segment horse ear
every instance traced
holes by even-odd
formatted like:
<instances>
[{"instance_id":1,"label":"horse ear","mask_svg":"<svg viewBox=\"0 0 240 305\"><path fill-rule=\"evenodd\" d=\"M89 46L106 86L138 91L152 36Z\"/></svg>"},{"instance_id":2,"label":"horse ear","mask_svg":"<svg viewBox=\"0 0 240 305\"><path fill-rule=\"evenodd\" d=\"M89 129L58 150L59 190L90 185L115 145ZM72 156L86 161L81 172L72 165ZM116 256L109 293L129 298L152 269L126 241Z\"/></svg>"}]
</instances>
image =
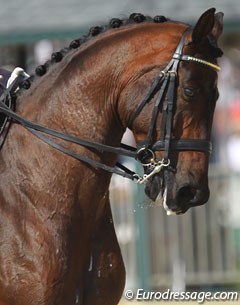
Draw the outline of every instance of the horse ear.
<instances>
[{"instance_id":1,"label":"horse ear","mask_svg":"<svg viewBox=\"0 0 240 305\"><path fill-rule=\"evenodd\" d=\"M211 33L215 39L217 41L219 37L222 33L223 29L223 18L224 14L221 12L217 12L219 13L215 14L215 19L213 28L211 32Z\"/></svg>"},{"instance_id":2,"label":"horse ear","mask_svg":"<svg viewBox=\"0 0 240 305\"><path fill-rule=\"evenodd\" d=\"M213 35L216 39L220 36L222 28L223 21L222 20L223 15L222 13L218 13L215 15L216 8L212 8L210 9L209 9L201 15L193 30L192 35L192 41L193 43L197 43L201 41L204 38L211 33L213 34Z\"/></svg>"}]
</instances>

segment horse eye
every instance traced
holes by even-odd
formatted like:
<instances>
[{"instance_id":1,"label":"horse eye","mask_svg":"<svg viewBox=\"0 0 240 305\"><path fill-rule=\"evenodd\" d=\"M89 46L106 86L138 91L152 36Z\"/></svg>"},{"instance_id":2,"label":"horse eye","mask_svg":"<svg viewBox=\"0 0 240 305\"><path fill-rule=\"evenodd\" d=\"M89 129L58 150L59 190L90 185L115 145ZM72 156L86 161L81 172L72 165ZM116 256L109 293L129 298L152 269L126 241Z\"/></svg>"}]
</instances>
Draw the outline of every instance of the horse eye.
<instances>
[{"instance_id":1,"label":"horse eye","mask_svg":"<svg viewBox=\"0 0 240 305\"><path fill-rule=\"evenodd\" d=\"M194 97L195 93L193 88L188 88L190 87L186 88L183 88L183 91L186 96L191 98Z\"/></svg>"}]
</instances>

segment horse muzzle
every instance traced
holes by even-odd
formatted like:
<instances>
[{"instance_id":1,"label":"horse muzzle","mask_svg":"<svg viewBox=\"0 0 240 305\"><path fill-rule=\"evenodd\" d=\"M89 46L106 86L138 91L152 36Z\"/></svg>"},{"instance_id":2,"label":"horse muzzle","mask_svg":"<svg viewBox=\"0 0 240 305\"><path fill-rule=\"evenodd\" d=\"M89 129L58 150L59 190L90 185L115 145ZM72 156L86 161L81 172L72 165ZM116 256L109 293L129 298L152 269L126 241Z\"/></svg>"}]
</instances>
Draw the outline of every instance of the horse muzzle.
<instances>
[{"instance_id":1,"label":"horse muzzle","mask_svg":"<svg viewBox=\"0 0 240 305\"><path fill-rule=\"evenodd\" d=\"M202 205L208 201L209 195L209 189L207 184L201 184L197 185L192 181L190 179L177 181L175 174L167 170L163 172L158 174L151 177L146 184L145 191L146 195L157 204L163 206L166 211L168 215L175 214L183 214L190 208L196 206Z\"/></svg>"}]
</instances>

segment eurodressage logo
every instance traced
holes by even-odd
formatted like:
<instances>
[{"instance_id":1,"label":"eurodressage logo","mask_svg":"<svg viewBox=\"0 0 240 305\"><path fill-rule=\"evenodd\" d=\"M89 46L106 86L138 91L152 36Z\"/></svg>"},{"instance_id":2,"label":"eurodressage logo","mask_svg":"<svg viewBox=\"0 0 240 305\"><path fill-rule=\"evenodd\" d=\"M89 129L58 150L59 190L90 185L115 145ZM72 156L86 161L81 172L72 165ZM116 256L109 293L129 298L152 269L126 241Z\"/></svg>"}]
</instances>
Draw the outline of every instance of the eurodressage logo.
<instances>
[{"instance_id":1,"label":"eurodressage logo","mask_svg":"<svg viewBox=\"0 0 240 305\"><path fill-rule=\"evenodd\" d=\"M160 300L169 301L175 300L178 301L196 301L199 303L197 304L202 304L206 301L214 301L212 300L221 301L238 301L240 298L240 296L238 292L214 292L216 293L208 292L173 292L169 289L165 292L147 292L143 290L145 289L138 289L135 294L132 290L126 290L125 293L125 298L130 301L132 300L141 301L162 301Z\"/></svg>"}]
</instances>

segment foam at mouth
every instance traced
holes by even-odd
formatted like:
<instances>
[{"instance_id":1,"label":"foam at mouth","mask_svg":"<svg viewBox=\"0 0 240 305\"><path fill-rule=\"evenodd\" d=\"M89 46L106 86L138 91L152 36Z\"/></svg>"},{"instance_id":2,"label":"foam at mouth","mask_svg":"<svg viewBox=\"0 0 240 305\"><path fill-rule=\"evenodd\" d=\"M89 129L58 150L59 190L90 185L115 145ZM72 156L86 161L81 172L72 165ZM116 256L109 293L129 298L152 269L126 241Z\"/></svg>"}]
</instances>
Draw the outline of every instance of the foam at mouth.
<instances>
[{"instance_id":1,"label":"foam at mouth","mask_svg":"<svg viewBox=\"0 0 240 305\"><path fill-rule=\"evenodd\" d=\"M172 215L176 215L176 213L170 209L169 208L167 205L167 186L165 186L163 196L163 206L168 216Z\"/></svg>"}]
</instances>

